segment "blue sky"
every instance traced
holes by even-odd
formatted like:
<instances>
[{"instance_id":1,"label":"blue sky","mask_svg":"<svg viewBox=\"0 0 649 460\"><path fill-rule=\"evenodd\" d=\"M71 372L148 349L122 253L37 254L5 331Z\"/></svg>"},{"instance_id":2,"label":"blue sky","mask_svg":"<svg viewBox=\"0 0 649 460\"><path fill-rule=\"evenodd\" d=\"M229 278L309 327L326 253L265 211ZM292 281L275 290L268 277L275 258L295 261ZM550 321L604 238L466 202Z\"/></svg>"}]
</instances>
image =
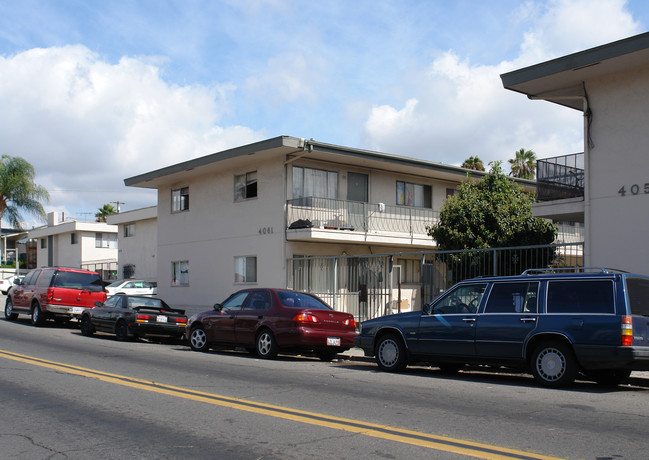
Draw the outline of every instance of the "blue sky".
<instances>
[{"instance_id":1,"label":"blue sky","mask_svg":"<svg viewBox=\"0 0 649 460\"><path fill-rule=\"evenodd\" d=\"M155 204L155 193L124 187L122 179L171 164L262 139L283 135L311 138L330 143L455 164L475 154L485 161L506 161L521 147L534 150L540 158L584 150L581 113L503 90L499 74L648 31L649 3L642 0L465 1L435 0L368 1L228 0L138 1L0 0L0 153L24 157L36 166L37 182L49 189L52 197L45 209L87 219L105 203L121 200L123 211Z\"/></svg>"}]
</instances>

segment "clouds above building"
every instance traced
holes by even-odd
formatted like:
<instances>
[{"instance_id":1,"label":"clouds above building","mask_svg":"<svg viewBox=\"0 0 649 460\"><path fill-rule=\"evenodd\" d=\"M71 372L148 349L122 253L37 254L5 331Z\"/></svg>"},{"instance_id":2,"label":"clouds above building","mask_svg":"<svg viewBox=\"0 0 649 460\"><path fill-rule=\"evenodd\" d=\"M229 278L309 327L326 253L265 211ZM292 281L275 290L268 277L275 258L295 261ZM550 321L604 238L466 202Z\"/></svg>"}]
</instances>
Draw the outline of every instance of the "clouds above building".
<instances>
[{"instance_id":1,"label":"clouds above building","mask_svg":"<svg viewBox=\"0 0 649 460\"><path fill-rule=\"evenodd\" d=\"M224 149L283 134L453 164L477 154L483 161L506 160L522 147L536 151L540 158L583 150L582 116L579 112L545 103L533 102L503 89L499 74L646 31L649 7L639 0L578 0L478 2L364 1L301 2L293 0L251 2L120 2L90 7L75 1L7 2L0 6L0 127L2 153L24 157L36 167L37 181L51 191L51 202L45 207L81 217L112 201L126 202L124 210L153 205L156 197L149 191L123 187L124 178Z\"/></svg>"}]
</instances>

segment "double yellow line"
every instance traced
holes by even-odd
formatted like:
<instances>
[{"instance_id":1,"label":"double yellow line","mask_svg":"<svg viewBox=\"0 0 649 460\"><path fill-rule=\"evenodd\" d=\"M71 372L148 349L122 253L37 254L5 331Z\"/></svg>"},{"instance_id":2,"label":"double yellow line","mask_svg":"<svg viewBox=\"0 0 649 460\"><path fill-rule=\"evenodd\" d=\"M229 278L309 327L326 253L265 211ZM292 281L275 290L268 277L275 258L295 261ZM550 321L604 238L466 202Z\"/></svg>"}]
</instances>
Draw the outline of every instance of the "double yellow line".
<instances>
[{"instance_id":1,"label":"double yellow line","mask_svg":"<svg viewBox=\"0 0 649 460\"><path fill-rule=\"evenodd\" d=\"M134 378L42 359L36 357L0 350L0 357L33 365L129 387L200 402L307 424L355 433L377 438L483 459L539 459L548 460L556 458L538 454L469 441L408 430L316 413L304 411L209 393Z\"/></svg>"}]
</instances>

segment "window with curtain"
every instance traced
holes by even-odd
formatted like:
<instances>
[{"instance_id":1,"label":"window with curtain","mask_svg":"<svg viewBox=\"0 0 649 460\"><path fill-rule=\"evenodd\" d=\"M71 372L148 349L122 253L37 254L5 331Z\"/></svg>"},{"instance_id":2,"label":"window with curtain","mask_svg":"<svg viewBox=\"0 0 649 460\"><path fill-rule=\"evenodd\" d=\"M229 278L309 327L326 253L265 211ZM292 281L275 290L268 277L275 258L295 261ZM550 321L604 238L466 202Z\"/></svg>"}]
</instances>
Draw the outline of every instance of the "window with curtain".
<instances>
[{"instance_id":1,"label":"window with curtain","mask_svg":"<svg viewBox=\"0 0 649 460\"><path fill-rule=\"evenodd\" d=\"M334 171L329 171L303 167L293 166L293 198L313 197L337 199L338 179L338 173Z\"/></svg>"},{"instance_id":2,"label":"window with curtain","mask_svg":"<svg viewBox=\"0 0 649 460\"><path fill-rule=\"evenodd\" d=\"M396 204L406 206L432 208L432 187L428 185L415 184L401 181L397 181L396 186Z\"/></svg>"}]
</instances>

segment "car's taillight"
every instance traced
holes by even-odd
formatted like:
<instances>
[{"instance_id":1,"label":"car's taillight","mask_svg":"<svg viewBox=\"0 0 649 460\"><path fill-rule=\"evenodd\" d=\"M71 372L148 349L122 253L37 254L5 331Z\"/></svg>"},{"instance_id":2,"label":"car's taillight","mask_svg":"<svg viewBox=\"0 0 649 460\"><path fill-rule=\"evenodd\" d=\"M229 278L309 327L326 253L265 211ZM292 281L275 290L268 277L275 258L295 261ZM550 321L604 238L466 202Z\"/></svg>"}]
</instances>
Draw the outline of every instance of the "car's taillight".
<instances>
[{"instance_id":1,"label":"car's taillight","mask_svg":"<svg viewBox=\"0 0 649 460\"><path fill-rule=\"evenodd\" d=\"M354 318L348 318L343 321L343 324L346 326L355 327L356 323Z\"/></svg>"},{"instance_id":2,"label":"car's taillight","mask_svg":"<svg viewBox=\"0 0 649 460\"><path fill-rule=\"evenodd\" d=\"M622 316L621 334L622 336L622 346L631 346L633 342L633 337L632 316Z\"/></svg>"},{"instance_id":3,"label":"car's taillight","mask_svg":"<svg viewBox=\"0 0 649 460\"><path fill-rule=\"evenodd\" d=\"M319 319L315 316L311 314L306 313L303 313L296 315L293 317L293 321L297 322L306 323L320 323Z\"/></svg>"},{"instance_id":4,"label":"car's taillight","mask_svg":"<svg viewBox=\"0 0 649 460\"><path fill-rule=\"evenodd\" d=\"M175 322L178 323L186 324L187 322L187 318L183 318L179 317L174 319Z\"/></svg>"},{"instance_id":5,"label":"car's taillight","mask_svg":"<svg viewBox=\"0 0 649 460\"><path fill-rule=\"evenodd\" d=\"M47 302L50 303L53 301L54 297L54 289L52 288L48 288L46 296Z\"/></svg>"},{"instance_id":6,"label":"car's taillight","mask_svg":"<svg viewBox=\"0 0 649 460\"><path fill-rule=\"evenodd\" d=\"M142 314L138 314L136 318L136 322L147 322L154 319L155 318L150 315Z\"/></svg>"}]
</instances>

